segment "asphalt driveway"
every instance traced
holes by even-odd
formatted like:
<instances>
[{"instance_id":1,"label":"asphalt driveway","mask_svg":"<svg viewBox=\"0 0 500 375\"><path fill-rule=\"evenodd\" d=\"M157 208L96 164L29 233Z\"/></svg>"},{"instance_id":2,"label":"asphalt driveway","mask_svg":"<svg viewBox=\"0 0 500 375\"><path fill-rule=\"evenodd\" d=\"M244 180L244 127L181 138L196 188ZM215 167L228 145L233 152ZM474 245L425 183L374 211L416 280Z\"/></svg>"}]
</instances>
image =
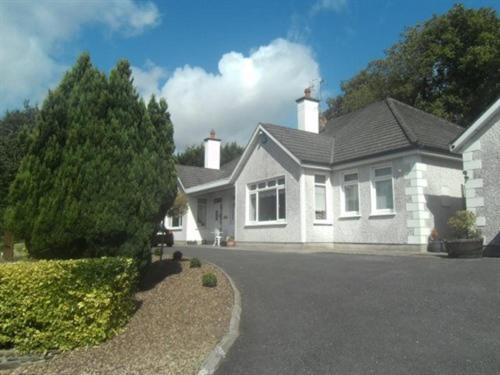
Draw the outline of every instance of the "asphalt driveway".
<instances>
[{"instance_id":1,"label":"asphalt driveway","mask_svg":"<svg viewBox=\"0 0 500 375\"><path fill-rule=\"evenodd\" d=\"M500 374L500 258L489 258L466 260L416 256L377 256L333 254L305 254L262 252L193 247L180 249L188 256L197 256L220 265L231 275L242 295L243 310L239 337L218 370L217 375L340 374Z\"/></svg>"}]
</instances>

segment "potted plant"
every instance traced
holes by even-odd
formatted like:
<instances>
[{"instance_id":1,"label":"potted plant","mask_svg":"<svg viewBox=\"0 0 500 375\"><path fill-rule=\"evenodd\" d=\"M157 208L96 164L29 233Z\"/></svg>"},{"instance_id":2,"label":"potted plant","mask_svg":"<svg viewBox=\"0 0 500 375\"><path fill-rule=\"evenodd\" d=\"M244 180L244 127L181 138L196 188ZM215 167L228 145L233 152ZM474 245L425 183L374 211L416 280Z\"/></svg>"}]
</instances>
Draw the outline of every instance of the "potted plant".
<instances>
[{"instance_id":1,"label":"potted plant","mask_svg":"<svg viewBox=\"0 0 500 375\"><path fill-rule=\"evenodd\" d=\"M228 236L226 239L226 246L229 247L234 247L236 244L234 238L232 236Z\"/></svg>"},{"instance_id":2,"label":"potted plant","mask_svg":"<svg viewBox=\"0 0 500 375\"><path fill-rule=\"evenodd\" d=\"M433 228L430 235L427 249L429 253L430 252L442 252L443 250L443 241L439 239L439 234L436 228Z\"/></svg>"},{"instance_id":3,"label":"potted plant","mask_svg":"<svg viewBox=\"0 0 500 375\"><path fill-rule=\"evenodd\" d=\"M483 238L481 237L481 233L476 227L476 214L466 210L456 211L456 214L449 219L448 224L453 230L455 235L455 239L446 241L446 248L449 257L481 257L483 252Z\"/></svg>"}]
</instances>

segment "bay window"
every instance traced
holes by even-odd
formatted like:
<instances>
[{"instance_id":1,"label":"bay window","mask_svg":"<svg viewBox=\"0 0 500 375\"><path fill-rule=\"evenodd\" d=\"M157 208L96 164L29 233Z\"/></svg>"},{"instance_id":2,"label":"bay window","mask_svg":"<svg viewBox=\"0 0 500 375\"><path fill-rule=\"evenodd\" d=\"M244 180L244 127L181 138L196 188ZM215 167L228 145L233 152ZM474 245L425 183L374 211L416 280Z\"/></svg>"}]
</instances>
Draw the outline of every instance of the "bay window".
<instances>
[{"instance_id":1,"label":"bay window","mask_svg":"<svg viewBox=\"0 0 500 375\"><path fill-rule=\"evenodd\" d=\"M342 180L342 203L341 201L342 215L345 216L359 216L359 196L358 173L353 171L352 171L343 173Z\"/></svg>"},{"instance_id":2,"label":"bay window","mask_svg":"<svg viewBox=\"0 0 500 375\"><path fill-rule=\"evenodd\" d=\"M319 221L323 221L327 220L327 211L326 176L322 175L314 175L314 193L315 201L314 199L315 207L315 220Z\"/></svg>"},{"instance_id":3,"label":"bay window","mask_svg":"<svg viewBox=\"0 0 500 375\"><path fill-rule=\"evenodd\" d=\"M283 222L286 218L286 203L285 180L284 178L275 179L251 184L248 185L248 202L249 206L248 213L248 221L251 223L262 223Z\"/></svg>"},{"instance_id":4,"label":"bay window","mask_svg":"<svg viewBox=\"0 0 500 375\"><path fill-rule=\"evenodd\" d=\"M392 166L383 166L381 167L372 168L372 211L376 214L390 214L394 213L394 204L393 181Z\"/></svg>"}]
</instances>

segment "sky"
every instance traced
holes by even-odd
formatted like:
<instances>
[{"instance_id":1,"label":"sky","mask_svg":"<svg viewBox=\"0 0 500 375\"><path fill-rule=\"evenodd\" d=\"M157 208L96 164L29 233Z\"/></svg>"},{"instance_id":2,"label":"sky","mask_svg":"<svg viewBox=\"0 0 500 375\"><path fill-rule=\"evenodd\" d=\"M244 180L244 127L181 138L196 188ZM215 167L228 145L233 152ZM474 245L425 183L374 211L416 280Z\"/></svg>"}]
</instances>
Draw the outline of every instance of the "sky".
<instances>
[{"instance_id":1,"label":"sky","mask_svg":"<svg viewBox=\"0 0 500 375\"><path fill-rule=\"evenodd\" d=\"M244 146L258 122L269 122L296 127L295 99L302 96L304 88L313 85L315 95L322 100L323 109L327 98L339 94L341 82L349 79L372 60L384 57L384 51L397 41L404 29L450 9L457 0L253 0L249 1L227 0L187 0L183 1L157 0L71 0L0 0L0 112L21 107L25 99L40 105L50 88L54 88L82 51L90 52L93 63L100 69L108 73L120 58L127 58L132 65L134 81L139 93L147 100L152 93L167 100L174 125L176 146L179 151L192 144L199 144L213 128L223 142L236 141ZM500 2L489 0L467 0L462 2L467 7L476 8L486 6L500 10Z\"/></svg>"}]
</instances>

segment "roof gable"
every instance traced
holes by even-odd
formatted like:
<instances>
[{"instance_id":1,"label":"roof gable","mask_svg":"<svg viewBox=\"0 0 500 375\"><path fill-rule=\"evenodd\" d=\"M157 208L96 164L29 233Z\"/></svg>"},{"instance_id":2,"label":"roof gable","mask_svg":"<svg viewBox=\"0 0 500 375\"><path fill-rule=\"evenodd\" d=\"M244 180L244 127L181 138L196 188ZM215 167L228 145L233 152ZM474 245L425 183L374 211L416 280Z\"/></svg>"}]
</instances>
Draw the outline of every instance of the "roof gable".
<instances>
[{"instance_id":1,"label":"roof gable","mask_svg":"<svg viewBox=\"0 0 500 375\"><path fill-rule=\"evenodd\" d=\"M496 118L500 116L500 97L496 102L491 105L479 118L450 145L450 149L456 152L460 152L464 148L473 140L475 135L481 132L484 127L489 124L491 125L496 121L489 121Z\"/></svg>"}]
</instances>

